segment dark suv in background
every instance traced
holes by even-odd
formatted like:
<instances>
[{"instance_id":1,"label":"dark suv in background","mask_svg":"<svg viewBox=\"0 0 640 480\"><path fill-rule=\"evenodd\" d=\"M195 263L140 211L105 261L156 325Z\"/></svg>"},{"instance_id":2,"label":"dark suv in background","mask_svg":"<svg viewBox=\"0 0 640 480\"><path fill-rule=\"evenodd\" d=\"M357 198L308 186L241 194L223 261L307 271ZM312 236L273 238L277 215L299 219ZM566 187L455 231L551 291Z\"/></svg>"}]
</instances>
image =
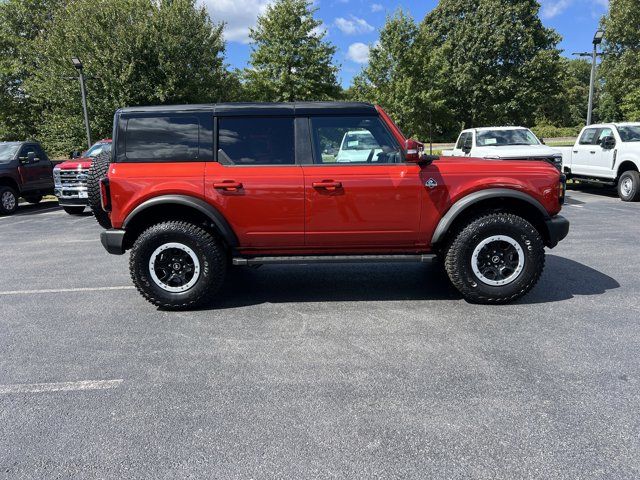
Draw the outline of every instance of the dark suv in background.
<instances>
[{"instance_id":1,"label":"dark suv in background","mask_svg":"<svg viewBox=\"0 0 640 480\"><path fill-rule=\"evenodd\" d=\"M52 171L53 165L38 142L27 141L25 142L0 142L0 215L10 215L16 211L19 197L23 197L29 203L39 203L43 196L53 194L54 186Z\"/></svg>"}]
</instances>

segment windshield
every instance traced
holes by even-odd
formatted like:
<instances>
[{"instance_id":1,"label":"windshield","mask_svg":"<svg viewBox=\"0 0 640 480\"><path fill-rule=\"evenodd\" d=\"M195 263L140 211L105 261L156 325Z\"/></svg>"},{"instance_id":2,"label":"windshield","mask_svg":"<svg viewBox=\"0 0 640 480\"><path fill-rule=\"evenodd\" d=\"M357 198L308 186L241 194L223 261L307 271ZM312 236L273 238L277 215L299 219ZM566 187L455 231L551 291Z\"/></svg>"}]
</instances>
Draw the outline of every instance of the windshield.
<instances>
[{"instance_id":1,"label":"windshield","mask_svg":"<svg viewBox=\"0 0 640 480\"><path fill-rule=\"evenodd\" d=\"M539 145L540 143L533 133L527 129L508 129L503 130L499 130L479 131L477 134L477 146L502 146L525 145Z\"/></svg>"},{"instance_id":2,"label":"windshield","mask_svg":"<svg viewBox=\"0 0 640 480\"><path fill-rule=\"evenodd\" d=\"M617 127L622 141L625 142L640 142L640 125L635 126L623 126Z\"/></svg>"},{"instance_id":3,"label":"windshield","mask_svg":"<svg viewBox=\"0 0 640 480\"><path fill-rule=\"evenodd\" d=\"M341 150L369 150L379 148L379 144L378 143L370 132L366 131L362 131L360 132L350 132L346 134L342 146Z\"/></svg>"},{"instance_id":4,"label":"windshield","mask_svg":"<svg viewBox=\"0 0 640 480\"><path fill-rule=\"evenodd\" d=\"M92 146L83 156L89 158L94 158L100 154L104 152L109 152L111 149L111 143L97 143Z\"/></svg>"},{"instance_id":5,"label":"windshield","mask_svg":"<svg viewBox=\"0 0 640 480\"><path fill-rule=\"evenodd\" d=\"M7 163L13 159L17 151L20 146L20 143L6 142L0 142L0 163Z\"/></svg>"}]
</instances>

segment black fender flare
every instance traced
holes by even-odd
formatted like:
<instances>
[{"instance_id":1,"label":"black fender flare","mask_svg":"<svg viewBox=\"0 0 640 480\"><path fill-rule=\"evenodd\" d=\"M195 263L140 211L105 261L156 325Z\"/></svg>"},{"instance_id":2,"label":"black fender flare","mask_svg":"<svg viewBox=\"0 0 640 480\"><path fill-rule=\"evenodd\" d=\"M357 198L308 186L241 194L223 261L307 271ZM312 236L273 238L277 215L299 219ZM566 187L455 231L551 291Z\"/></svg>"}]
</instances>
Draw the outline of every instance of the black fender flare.
<instances>
[{"instance_id":1,"label":"black fender flare","mask_svg":"<svg viewBox=\"0 0 640 480\"><path fill-rule=\"evenodd\" d=\"M493 198L512 198L525 201L536 208L542 215L545 221L551 218L549 214L540 202L528 194L520 191L506 188L492 188L471 193L456 201L438 223L431 240L431 245L434 245L443 240L456 218L468 208L481 201Z\"/></svg>"},{"instance_id":2,"label":"black fender flare","mask_svg":"<svg viewBox=\"0 0 640 480\"><path fill-rule=\"evenodd\" d=\"M223 238L230 247L235 248L239 245L237 237L235 233L223 215L213 206L201 199L186 195L162 195L148 200L135 207L127 216L122 225L122 229L126 230L127 227L135 217L149 208L165 204L180 205L195 209L209 218L219 231Z\"/></svg>"}]
</instances>

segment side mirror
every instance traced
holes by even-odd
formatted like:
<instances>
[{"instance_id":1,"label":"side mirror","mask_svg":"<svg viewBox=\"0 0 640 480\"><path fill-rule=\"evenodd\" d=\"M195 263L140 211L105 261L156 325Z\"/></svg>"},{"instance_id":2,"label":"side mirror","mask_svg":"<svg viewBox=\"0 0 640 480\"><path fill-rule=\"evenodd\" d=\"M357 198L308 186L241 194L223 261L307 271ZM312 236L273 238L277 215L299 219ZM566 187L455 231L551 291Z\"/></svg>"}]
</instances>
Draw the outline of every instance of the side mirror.
<instances>
[{"instance_id":1,"label":"side mirror","mask_svg":"<svg viewBox=\"0 0 640 480\"><path fill-rule=\"evenodd\" d=\"M74 150L71 154L71 159L75 159L80 157L80 152L78 150Z\"/></svg>"},{"instance_id":2,"label":"side mirror","mask_svg":"<svg viewBox=\"0 0 640 480\"><path fill-rule=\"evenodd\" d=\"M35 156L35 153L31 151L32 152L28 152L27 157L28 163L35 163L39 161L39 158Z\"/></svg>"},{"instance_id":3,"label":"side mirror","mask_svg":"<svg viewBox=\"0 0 640 480\"><path fill-rule=\"evenodd\" d=\"M541 144L546 145L545 141L543 137L540 137L539 140Z\"/></svg>"},{"instance_id":4,"label":"side mirror","mask_svg":"<svg viewBox=\"0 0 640 480\"><path fill-rule=\"evenodd\" d=\"M616 144L615 138L612 136L607 136L602 139L601 143L601 147L608 150L614 148Z\"/></svg>"},{"instance_id":5,"label":"side mirror","mask_svg":"<svg viewBox=\"0 0 640 480\"><path fill-rule=\"evenodd\" d=\"M422 165L428 165L432 163L435 159L440 158L437 156L424 154L424 144L413 139L407 139L405 145L405 158L407 162L416 163Z\"/></svg>"},{"instance_id":6,"label":"side mirror","mask_svg":"<svg viewBox=\"0 0 640 480\"><path fill-rule=\"evenodd\" d=\"M471 152L472 148L472 138L470 137L468 137L465 141L462 147L462 149L465 154L469 154Z\"/></svg>"}]
</instances>

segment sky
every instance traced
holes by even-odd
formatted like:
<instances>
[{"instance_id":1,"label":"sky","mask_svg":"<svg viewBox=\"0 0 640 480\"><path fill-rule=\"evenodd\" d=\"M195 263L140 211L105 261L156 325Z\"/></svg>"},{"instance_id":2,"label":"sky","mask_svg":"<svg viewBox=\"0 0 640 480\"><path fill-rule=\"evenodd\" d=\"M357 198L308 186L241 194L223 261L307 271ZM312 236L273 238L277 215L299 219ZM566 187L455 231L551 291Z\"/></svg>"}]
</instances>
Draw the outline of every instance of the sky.
<instances>
[{"instance_id":1,"label":"sky","mask_svg":"<svg viewBox=\"0 0 640 480\"><path fill-rule=\"evenodd\" d=\"M323 22L322 28L328 33L325 38L336 46L337 50L334 61L341 66L339 80L344 87L349 87L352 79L367 63L369 46L376 42L380 28L384 25L386 16L401 8L419 21L438 4L436 0L315 0L314 4L318 9L315 17ZM544 25L553 28L563 37L559 46L565 56L570 56L574 52L590 51L593 34L597 29L599 20L608 9L608 0L539 0L541 4L540 16ZM243 68L248 62L251 50L249 45L248 32L250 27L254 26L257 16L265 11L270 0L203 0L213 20L226 22L225 37L227 44L227 61L232 67Z\"/></svg>"}]
</instances>

